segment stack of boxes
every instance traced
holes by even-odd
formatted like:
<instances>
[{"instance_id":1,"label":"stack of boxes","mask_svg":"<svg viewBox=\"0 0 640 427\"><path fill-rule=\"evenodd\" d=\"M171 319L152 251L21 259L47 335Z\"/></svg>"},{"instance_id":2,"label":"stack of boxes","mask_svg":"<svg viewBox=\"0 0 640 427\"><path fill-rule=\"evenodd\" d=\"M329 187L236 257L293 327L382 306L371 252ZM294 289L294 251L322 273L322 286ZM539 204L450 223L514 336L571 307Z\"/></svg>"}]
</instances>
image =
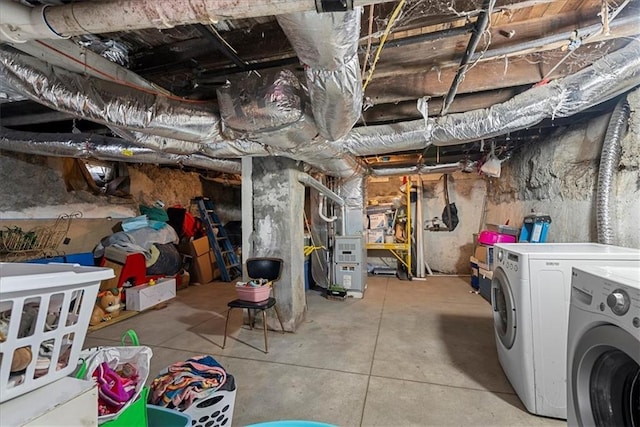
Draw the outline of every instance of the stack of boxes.
<instances>
[{"instance_id":1,"label":"stack of boxes","mask_svg":"<svg viewBox=\"0 0 640 427\"><path fill-rule=\"evenodd\" d=\"M510 227L503 225L499 225L487 224L487 230L483 230L475 240L475 245L474 254L470 259L472 273L471 280L471 286L479 291L480 295L491 303L491 282L493 277L494 261L494 250L493 243L515 243L519 232L519 228Z\"/></svg>"},{"instance_id":2,"label":"stack of boxes","mask_svg":"<svg viewBox=\"0 0 640 427\"><path fill-rule=\"evenodd\" d=\"M387 215L384 211L380 213L368 213L369 222L369 226L367 232L367 243L377 244L385 243L385 236L389 228L388 220Z\"/></svg>"}]
</instances>

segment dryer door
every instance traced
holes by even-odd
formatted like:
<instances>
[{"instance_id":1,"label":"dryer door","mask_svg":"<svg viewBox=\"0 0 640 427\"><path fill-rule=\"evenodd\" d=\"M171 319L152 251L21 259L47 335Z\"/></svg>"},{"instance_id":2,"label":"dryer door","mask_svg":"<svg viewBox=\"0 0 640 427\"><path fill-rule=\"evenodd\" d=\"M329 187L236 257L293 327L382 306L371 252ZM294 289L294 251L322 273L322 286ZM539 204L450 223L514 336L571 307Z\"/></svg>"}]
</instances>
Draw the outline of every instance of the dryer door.
<instances>
[{"instance_id":1,"label":"dryer door","mask_svg":"<svg viewBox=\"0 0 640 427\"><path fill-rule=\"evenodd\" d=\"M570 369L571 393L569 404L573 404L578 425L613 426L640 426L640 340L619 327L609 324L605 324L588 330L580 339L575 349Z\"/></svg>"},{"instance_id":2,"label":"dryer door","mask_svg":"<svg viewBox=\"0 0 640 427\"><path fill-rule=\"evenodd\" d=\"M516 335L516 309L515 302L509 281L506 274L502 268L499 267L494 271L491 285L494 326L497 335L504 346L508 349L512 348Z\"/></svg>"}]
</instances>

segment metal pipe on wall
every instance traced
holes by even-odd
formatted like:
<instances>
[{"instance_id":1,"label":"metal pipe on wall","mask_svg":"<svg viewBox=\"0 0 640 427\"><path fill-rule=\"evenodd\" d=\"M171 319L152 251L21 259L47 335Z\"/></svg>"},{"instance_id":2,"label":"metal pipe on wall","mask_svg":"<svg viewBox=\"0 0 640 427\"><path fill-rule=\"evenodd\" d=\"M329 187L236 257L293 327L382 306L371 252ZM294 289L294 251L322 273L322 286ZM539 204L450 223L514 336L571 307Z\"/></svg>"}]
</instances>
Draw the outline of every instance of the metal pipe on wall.
<instances>
[{"instance_id":1,"label":"metal pipe on wall","mask_svg":"<svg viewBox=\"0 0 640 427\"><path fill-rule=\"evenodd\" d=\"M610 119L606 132L601 153L598 175L596 199L597 235L598 243L611 245L616 243L616 239L614 227L615 195L615 179L621 154L621 141L627 129L630 112L630 107L625 97L619 101L614 110Z\"/></svg>"}]
</instances>

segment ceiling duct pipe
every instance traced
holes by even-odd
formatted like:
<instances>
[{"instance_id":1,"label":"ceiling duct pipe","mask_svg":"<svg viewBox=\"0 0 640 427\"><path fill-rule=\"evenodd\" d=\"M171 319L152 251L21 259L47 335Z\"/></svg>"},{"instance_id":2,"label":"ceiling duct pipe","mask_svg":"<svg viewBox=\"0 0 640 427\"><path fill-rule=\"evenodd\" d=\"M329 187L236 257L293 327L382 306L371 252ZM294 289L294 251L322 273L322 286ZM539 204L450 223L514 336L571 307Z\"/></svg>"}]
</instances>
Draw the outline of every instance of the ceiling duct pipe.
<instances>
[{"instance_id":1,"label":"ceiling duct pipe","mask_svg":"<svg viewBox=\"0 0 640 427\"><path fill-rule=\"evenodd\" d=\"M303 161L329 175L341 177L362 174L367 171L354 156L320 139L313 141L317 131L302 90L293 74L286 74L261 97L251 98L242 120L250 121L239 132L227 125L226 132L230 140L224 139L220 132L220 118L211 104L193 103L70 72L23 54L0 48L0 74L7 83L19 90L33 100L55 110L62 111L84 119L107 125L124 138L139 145L169 153L182 154L200 153L212 157L239 157L247 155L280 155ZM226 101L224 94L219 94L222 111ZM298 84L298 92L291 90L287 85ZM228 121L234 124L241 123L240 119ZM298 100L292 99L293 95L298 96ZM232 101L230 108L236 108Z\"/></svg>"},{"instance_id":2,"label":"ceiling duct pipe","mask_svg":"<svg viewBox=\"0 0 640 427\"><path fill-rule=\"evenodd\" d=\"M596 199L597 233L598 243L612 245L616 243L614 227L615 209L615 190L614 185L622 150L621 141L627 129L630 115L630 107L625 97L619 101L614 110L609 122L602 147L598 175Z\"/></svg>"},{"instance_id":3,"label":"ceiling duct pipe","mask_svg":"<svg viewBox=\"0 0 640 427\"><path fill-rule=\"evenodd\" d=\"M252 18L317 10L315 0L256 0L247 1L213 0L106 0L98 2L74 2L64 5L45 5L32 8L20 5L12 5L13 0L0 0L0 34L9 40L16 42L28 40L67 37L85 34L98 34L119 31L130 31L151 28L163 29L178 26L198 23L209 24L222 20ZM353 0L353 6L361 6L382 3L389 0Z\"/></svg>"},{"instance_id":4,"label":"ceiling duct pipe","mask_svg":"<svg viewBox=\"0 0 640 427\"><path fill-rule=\"evenodd\" d=\"M336 140L347 134L359 118L362 110L363 89L357 52L360 32L361 7L351 11L320 14L313 12L297 13L277 16L277 20L304 65L307 84L311 100L311 105L316 125L321 136L329 140Z\"/></svg>"},{"instance_id":5,"label":"ceiling duct pipe","mask_svg":"<svg viewBox=\"0 0 640 427\"><path fill-rule=\"evenodd\" d=\"M466 161L460 161L460 162L436 165L428 165L405 167L371 169L371 175L376 176L402 176L418 174L422 175L438 173L438 174L458 172L465 169L467 165Z\"/></svg>"},{"instance_id":6,"label":"ceiling duct pipe","mask_svg":"<svg viewBox=\"0 0 640 427\"><path fill-rule=\"evenodd\" d=\"M432 144L438 146L457 145L501 135L530 127L548 118L568 117L621 94L640 84L640 42L632 40L627 46L600 59L591 66L572 75L526 91L503 103L496 104L489 108L448 115L444 117L423 119L388 125L372 126L353 129L345 138L334 142L338 146L343 146L356 156L364 156L402 151L421 150Z\"/></svg>"},{"instance_id":7,"label":"ceiling duct pipe","mask_svg":"<svg viewBox=\"0 0 640 427\"><path fill-rule=\"evenodd\" d=\"M95 159L107 161L118 161L132 163L144 163L174 165L179 165L236 174L241 173L241 162L236 160L214 159L200 155L183 155L163 153L150 149L128 144L121 139L91 134L36 133L32 132L16 131L5 128L0 128L0 150L55 157L69 157L85 159Z\"/></svg>"},{"instance_id":8,"label":"ceiling duct pipe","mask_svg":"<svg viewBox=\"0 0 640 427\"><path fill-rule=\"evenodd\" d=\"M127 130L111 127L112 131L124 139L138 146L174 154L202 154L208 157L217 158L238 158L246 156L268 156L272 154L268 147L256 142L245 140L223 140L199 143L146 134L141 132Z\"/></svg>"},{"instance_id":9,"label":"ceiling duct pipe","mask_svg":"<svg viewBox=\"0 0 640 427\"><path fill-rule=\"evenodd\" d=\"M219 117L214 111L214 105L209 103L193 103L145 90L138 89L95 78L84 76L51 66L42 61L20 53L14 53L5 48L0 48L0 77L33 100L55 110L62 111L95 122L167 137L196 142L221 139L218 129Z\"/></svg>"},{"instance_id":10,"label":"ceiling duct pipe","mask_svg":"<svg viewBox=\"0 0 640 427\"><path fill-rule=\"evenodd\" d=\"M355 157L338 146L334 146L318 135L318 130L312 115L308 96L295 75L287 69L274 73L266 73L259 79L251 76L229 83L216 91L220 110L222 134L228 139L254 141L267 146L270 153L306 162L324 173L333 176L344 177L365 173L366 169Z\"/></svg>"}]
</instances>

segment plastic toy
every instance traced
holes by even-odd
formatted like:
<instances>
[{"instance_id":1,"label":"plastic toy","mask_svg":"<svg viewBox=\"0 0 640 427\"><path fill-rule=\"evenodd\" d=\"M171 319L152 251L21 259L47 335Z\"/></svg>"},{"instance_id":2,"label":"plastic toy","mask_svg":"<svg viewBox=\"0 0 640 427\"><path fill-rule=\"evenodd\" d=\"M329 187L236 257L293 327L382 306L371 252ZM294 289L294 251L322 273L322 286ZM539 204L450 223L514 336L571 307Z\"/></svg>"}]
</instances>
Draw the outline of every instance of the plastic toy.
<instances>
[{"instance_id":1,"label":"plastic toy","mask_svg":"<svg viewBox=\"0 0 640 427\"><path fill-rule=\"evenodd\" d=\"M119 316L121 307L120 300L120 291L116 288L105 290L98 293L98 295L89 324L93 326Z\"/></svg>"}]
</instances>

